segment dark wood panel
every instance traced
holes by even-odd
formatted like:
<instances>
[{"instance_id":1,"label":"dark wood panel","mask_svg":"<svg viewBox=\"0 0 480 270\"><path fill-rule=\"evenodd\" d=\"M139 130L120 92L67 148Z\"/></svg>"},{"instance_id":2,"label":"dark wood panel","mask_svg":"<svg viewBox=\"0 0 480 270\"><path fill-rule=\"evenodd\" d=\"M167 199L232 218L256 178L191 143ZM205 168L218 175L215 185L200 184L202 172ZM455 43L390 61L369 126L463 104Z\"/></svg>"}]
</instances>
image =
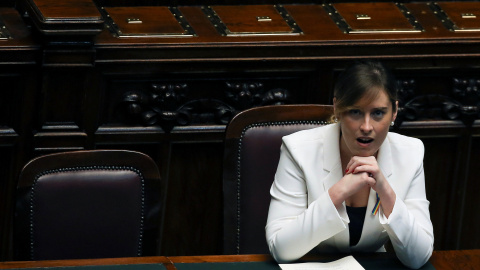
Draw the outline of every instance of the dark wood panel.
<instances>
[{"instance_id":1,"label":"dark wood panel","mask_svg":"<svg viewBox=\"0 0 480 270\"><path fill-rule=\"evenodd\" d=\"M456 206L460 207L457 201L461 197L456 190L462 185L461 172L461 161L459 158L462 154L462 141L465 139L461 137L428 138L422 137L425 147L425 151L424 164L427 194L427 198L430 202L430 207L431 219L434 226L435 242L435 249L440 250L444 250L456 245L456 240L459 234L454 228L460 224L455 224L455 220L460 220L460 213L455 210Z\"/></svg>"},{"instance_id":2,"label":"dark wood panel","mask_svg":"<svg viewBox=\"0 0 480 270\"><path fill-rule=\"evenodd\" d=\"M167 206L165 214L165 220L162 244L162 254L222 254L222 188L221 177L222 173L223 143L201 143L197 144L175 143L171 145L171 155L168 178Z\"/></svg>"},{"instance_id":3,"label":"dark wood panel","mask_svg":"<svg viewBox=\"0 0 480 270\"><path fill-rule=\"evenodd\" d=\"M12 209L14 205L14 199L13 192L15 189L14 175L15 172L11 169L14 165L15 161L14 156L15 151L13 141L10 146L6 145L4 137L0 137L0 141L2 141L0 148L0 198L2 198L0 201L0 240L2 244L1 255L4 258L8 256L9 250L7 248L10 242L12 215Z\"/></svg>"},{"instance_id":4,"label":"dark wood panel","mask_svg":"<svg viewBox=\"0 0 480 270\"><path fill-rule=\"evenodd\" d=\"M14 194L17 176L27 157L29 149L28 137L33 122L32 118L35 111L32 106L34 102L33 96L40 78L36 75L35 64L38 54L38 47L32 43L31 39L26 36L28 32L19 15L12 9L0 8L0 17L10 29L10 34L19 40L9 39L0 41L0 128L0 255L0 259L7 258L12 255L11 242L13 211L15 200Z\"/></svg>"},{"instance_id":5,"label":"dark wood panel","mask_svg":"<svg viewBox=\"0 0 480 270\"><path fill-rule=\"evenodd\" d=\"M465 196L461 198L462 209L463 209L461 218L462 222L460 230L461 230L461 234L458 240L459 244L459 248L472 249L480 246L480 222L480 216L476 213L480 213L480 204L478 203L478 199L480 192L480 180L478 171L480 167L480 137L477 132L472 138L472 142L469 151L464 154L469 156L468 164L466 164L468 174L467 179Z\"/></svg>"}]
</instances>

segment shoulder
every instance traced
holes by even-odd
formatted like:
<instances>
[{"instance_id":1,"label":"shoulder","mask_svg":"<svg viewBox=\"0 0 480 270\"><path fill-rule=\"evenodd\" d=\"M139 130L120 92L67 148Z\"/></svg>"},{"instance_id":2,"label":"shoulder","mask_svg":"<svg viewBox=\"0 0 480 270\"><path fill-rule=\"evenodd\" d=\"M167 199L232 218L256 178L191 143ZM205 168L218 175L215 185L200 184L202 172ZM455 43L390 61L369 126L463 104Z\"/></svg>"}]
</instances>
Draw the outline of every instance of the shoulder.
<instances>
[{"instance_id":1,"label":"shoulder","mask_svg":"<svg viewBox=\"0 0 480 270\"><path fill-rule=\"evenodd\" d=\"M297 147L306 146L312 146L312 143L319 142L323 142L327 134L335 131L337 127L335 124L331 124L323 126L304 130L293 133L282 138L283 143L293 148Z\"/></svg>"},{"instance_id":2,"label":"shoulder","mask_svg":"<svg viewBox=\"0 0 480 270\"><path fill-rule=\"evenodd\" d=\"M422 141L420 139L403 135L393 132L389 132L387 136L387 138L392 148L405 153L407 150L408 152L406 153L423 154L424 150L424 146Z\"/></svg>"}]
</instances>

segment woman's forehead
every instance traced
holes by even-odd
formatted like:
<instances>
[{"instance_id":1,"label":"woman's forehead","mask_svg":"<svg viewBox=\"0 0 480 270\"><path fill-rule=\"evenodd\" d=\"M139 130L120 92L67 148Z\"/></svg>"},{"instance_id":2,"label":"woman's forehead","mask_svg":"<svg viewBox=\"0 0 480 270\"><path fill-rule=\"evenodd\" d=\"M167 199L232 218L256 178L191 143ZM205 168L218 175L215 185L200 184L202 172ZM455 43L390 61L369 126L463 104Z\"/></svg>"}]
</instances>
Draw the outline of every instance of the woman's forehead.
<instances>
[{"instance_id":1,"label":"woman's forehead","mask_svg":"<svg viewBox=\"0 0 480 270\"><path fill-rule=\"evenodd\" d=\"M356 107L389 107L391 106L391 102L386 92L383 88L373 88L375 89L370 89L367 91L365 93L354 105Z\"/></svg>"}]
</instances>

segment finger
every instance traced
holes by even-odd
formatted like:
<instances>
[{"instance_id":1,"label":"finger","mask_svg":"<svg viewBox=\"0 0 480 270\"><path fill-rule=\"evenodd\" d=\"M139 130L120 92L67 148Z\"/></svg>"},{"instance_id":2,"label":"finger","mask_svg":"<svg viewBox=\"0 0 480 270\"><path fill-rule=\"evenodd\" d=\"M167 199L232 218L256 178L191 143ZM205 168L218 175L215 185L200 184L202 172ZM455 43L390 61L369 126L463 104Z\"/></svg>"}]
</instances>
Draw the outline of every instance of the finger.
<instances>
[{"instance_id":1,"label":"finger","mask_svg":"<svg viewBox=\"0 0 480 270\"><path fill-rule=\"evenodd\" d=\"M354 168L353 166L352 168L353 161L354 163L353 159L350 159L347 165L346 166L345 174L352 173L352 172Z\"/></svg>"},{"instance_id":2,"label":"finger","mask_svg":"<svg viewBox=\"0 0 480 270\"><path fill-rule=\"evenodd\" d=\"M362 165L366 163L363 163L360 157L356 156L355 156L353 157L352 157L347 165L346 169L347 169L349 173L354 173L354 172L357 167Z\"/></svg>"},{"instance_id":3,"label":"finger","mask_svg":"<svg viewBox=\"0 0 480 270\"><path fill-rule=\"evenodd\" d=\"M355 156L351 158L347 166L347 169L351 172L353 172L357 167L363 165L367 165L371 163L364 157L361 157Z\"/></svg>"},{"instance_id":4,"label":"finger","mask_svg":"<svg viewBox=\"0 0 480 270\"><path fill-rule=\"evenodd\" d=\"M375 186L377 182L376 180L371 173L368 173L368 175L367 182L370 187L374 187Z\"/></svg>"},{"instance_id":5,"label":"finger","mask_svg":"<svg viewBox=\"0 0 480 270\"><path fill-rule=\"evenodd\" d=\"M354 177L359 177L356 179L360 180L363 184L363 185L367 185L371 187L373 187L376 183L377 182L375 178L372 177L369 173L365 172L361 172L357 174L353 174L356 176Z\"/></svg>"},{"instance_id":6,"label":"finger","mask_svg":"<svg viewBox=\"0 0 480 270\"><path fill-rule=\"evenodd\" d=\"M352 171L352 173L359 173L363 172L370 173L374 176L376 175L377 171L375 167L371 165L365 164L361 164L363 165L356 166Z\"/></svg>"},{"instance_id":7,"label":"finger","mask_svg":"<svg viewBox=\"0 0 480 270\"><path fill-rule=\"evenodd\" d=\"M358 163L367 164L373 164L377 163L376 158L373 156L362 157L360 156L355 156L351 159Z\"/></svg>"}]
</instances>

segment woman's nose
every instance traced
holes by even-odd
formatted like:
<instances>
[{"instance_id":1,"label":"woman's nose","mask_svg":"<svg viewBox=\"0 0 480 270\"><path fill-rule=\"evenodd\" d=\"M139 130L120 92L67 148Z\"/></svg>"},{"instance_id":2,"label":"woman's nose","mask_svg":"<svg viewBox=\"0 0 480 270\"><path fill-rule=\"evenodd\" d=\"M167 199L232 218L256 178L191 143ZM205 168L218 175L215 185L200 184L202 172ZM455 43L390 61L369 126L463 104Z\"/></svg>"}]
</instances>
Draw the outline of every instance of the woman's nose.
<instances>
[{"instance_id":1,"label":"woman's nose","mask_svg":"<svg viewBox=\"0 0 480 270\"><path fill-rule=\"evenodd\" d=\"M362 123L360 127L361 131L365 133L368 133L372 131L373 127L371 124L371 120L369 116L367 114L364 118Z\"/></svg>"}]
</instances>

